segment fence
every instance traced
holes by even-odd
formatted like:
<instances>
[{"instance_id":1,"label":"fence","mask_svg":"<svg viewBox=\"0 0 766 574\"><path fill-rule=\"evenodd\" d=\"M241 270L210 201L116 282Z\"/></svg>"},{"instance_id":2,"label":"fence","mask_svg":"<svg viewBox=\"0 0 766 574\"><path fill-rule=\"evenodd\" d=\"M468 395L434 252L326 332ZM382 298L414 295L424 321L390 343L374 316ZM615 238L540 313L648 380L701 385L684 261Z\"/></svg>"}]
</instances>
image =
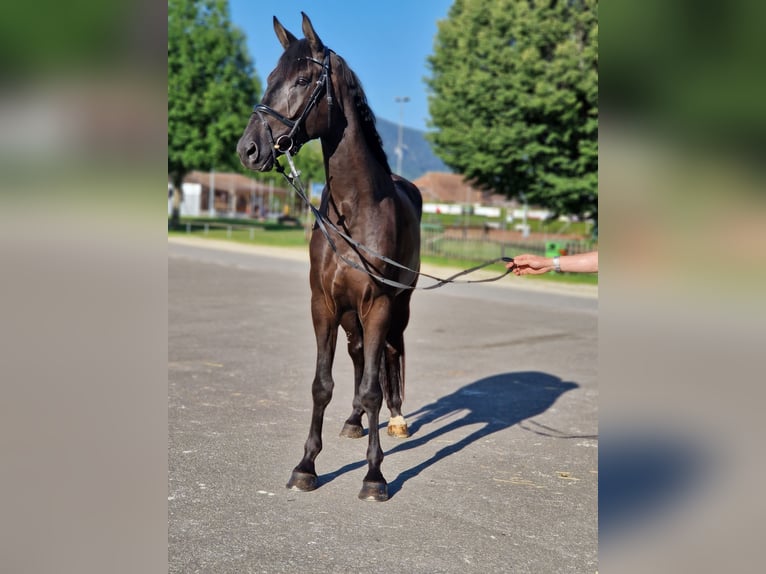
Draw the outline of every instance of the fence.
<instances>
[{"instance_id":1,"label":"fence","mask_svg":"<svg viewBox=\"0 0 766 574\"><path fill-rule=\"evenodd\" d=\"M506 256L512 257L521 253L529 253L545 255L550 252L551 243L555 243L557 252L569 254L575 254L590 251L596 248L596 243L591 240L583 240L570 237L538 235L523 240L518 233L477 228L445 228L426 224L421 227L421 255L450 259L479 262ZM254 225L205 221L186 220L181 223L181 228L188 233L194 233L243 241L256 241L256 234L260 241L264 236L263 227ZM292 246L307 243L309 237L308 228L303 228L303 238L290 236ZM290 226L278 226L285 230L296 230L295 222Z\"/></svg>"},{"instance_id":2,"label":"fence","mask_svg":"<svg viewBox=\"0 0 766 574\"><path fill-rule=\"evenodd\" d=\"M520 238L517 233L494 232L490 230L435 229L425 226L421 231L421 255L469 261L481 261L503 257L512 257L521 253L529 253L545 255L550 251L549 246L555 242L557 251L561 254L578 254L596 249L595 241L566 237L537 235L527 239Z\"/></svg>"}]
</instances>

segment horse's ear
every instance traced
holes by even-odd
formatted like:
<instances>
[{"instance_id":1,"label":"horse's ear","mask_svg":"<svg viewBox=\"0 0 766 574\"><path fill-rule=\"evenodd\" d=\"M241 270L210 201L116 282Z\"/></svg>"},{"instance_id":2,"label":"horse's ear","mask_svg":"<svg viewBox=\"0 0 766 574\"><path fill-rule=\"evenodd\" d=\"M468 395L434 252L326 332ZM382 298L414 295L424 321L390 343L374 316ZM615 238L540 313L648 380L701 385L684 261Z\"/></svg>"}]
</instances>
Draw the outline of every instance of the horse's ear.
<instances>
[{"instance_id":1,"label":"horse's ear","mask_svg":"<svg viewBox=\"0 0 766 574\"><path fill-rule=\"evenodd\" d=\"M279 41L285 50L289 47L289 45L298 40L294 35L284 28L277 18L278 17L274 16L273 21L274 30Z\"/></svg>"},{"instance_id":2,"label":"horse's ear","mask_svg":"<svg viewBox=\"0 0 766 574\"><path fill-rule=\"evenodd\" d=\"M304 35L308 40L312 49L315 51L319 51L323 50L324 46L321 40L315 31L311 22L307 15L303 12L301 12L303 20L302 27Z\"/></svg>"}]
</instances>

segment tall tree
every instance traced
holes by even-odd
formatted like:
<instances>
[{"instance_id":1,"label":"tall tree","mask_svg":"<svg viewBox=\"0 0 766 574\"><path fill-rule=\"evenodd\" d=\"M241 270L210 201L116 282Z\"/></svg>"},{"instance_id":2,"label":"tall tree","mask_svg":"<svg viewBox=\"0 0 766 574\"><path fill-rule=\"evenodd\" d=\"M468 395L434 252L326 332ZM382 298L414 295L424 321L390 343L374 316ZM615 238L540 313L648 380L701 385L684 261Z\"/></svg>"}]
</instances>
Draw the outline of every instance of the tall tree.
<instances>
[{"instance_id":1,"label":"tall tree","mask_svg":"<svg viewBox=\"0 0 766 574\"><path fill-rule=\"evenodd\" d=\"M446 19L439 22L434 51L428 62L431 75L426 81L430 89L429 103L432 127L437 129L429 135L436 151L444 162L482 187L545 206L558 213L597 216L598 44L597 0L455 0Z\"/></svg>"},{"instance_id":2,"label":"tall tree","mask_svg":"<svg viewBox=\"0 0 766 574\"><path fill-rule=\"evenodd\" d=\"M168 171L174 190L173 225L177 224L180 210L181 186L184 175L193 169L240 169L235 149L253 105L257 101L261 88L250 57L247 52L243 33L231 23L227 0L168 0Z\"/></svg>"}]
</instances>

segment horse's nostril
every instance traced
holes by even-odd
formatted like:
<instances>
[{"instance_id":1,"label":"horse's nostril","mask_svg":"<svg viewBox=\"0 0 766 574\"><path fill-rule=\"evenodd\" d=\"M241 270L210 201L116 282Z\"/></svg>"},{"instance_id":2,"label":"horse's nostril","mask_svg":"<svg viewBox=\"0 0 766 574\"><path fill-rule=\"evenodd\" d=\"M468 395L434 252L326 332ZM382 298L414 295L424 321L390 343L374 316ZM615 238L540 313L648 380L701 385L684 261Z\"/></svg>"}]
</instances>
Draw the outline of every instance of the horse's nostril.
<instances>
[{"instance_id":1,"label":"horse's nostril","mask_svg":"<svg viewBox=\"0 0 766 574\"><path fill-rule=\"evenodd\" d=\"M248 157L252 157L257 156L258 152L258 148L256 144L252 141L250 141L247 146L246 150L246 154Z\"/></svg>"}]
</instances>

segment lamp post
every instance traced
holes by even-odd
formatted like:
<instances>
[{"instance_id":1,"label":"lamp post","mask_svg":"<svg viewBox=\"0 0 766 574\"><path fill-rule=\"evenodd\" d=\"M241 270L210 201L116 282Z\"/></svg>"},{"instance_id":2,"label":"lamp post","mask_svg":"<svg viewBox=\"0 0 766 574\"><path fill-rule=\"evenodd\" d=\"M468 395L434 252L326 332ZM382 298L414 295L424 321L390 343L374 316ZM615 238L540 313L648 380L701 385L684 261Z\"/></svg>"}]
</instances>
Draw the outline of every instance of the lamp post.
<instances>
[{"instance_id":1,"label":"lamp post","mask_svg":"<svg viewBox=\"0 0 766 574\"><path fill-rule=\"evenodd\" d=\"M395 154L397 157L397 174L401 176L402 166L402 162L404 150L403 143L403 120L404 104L410 101L410 98L406 96L400 97L395 97L395 102L399 103L400 111L398 130L398 142L395 150Z\"/></svg>"},{"instance_id":2,"label":"lamp post","mask_svg":"<svg viewBox=\"0 0 766 574\"><path fill-rule=\"evenodd\" d=\"M211 166L210 175L208 199L208 216L213 217L216 215L215 210L215 169Z\"/></svg>"}]
</instances>

